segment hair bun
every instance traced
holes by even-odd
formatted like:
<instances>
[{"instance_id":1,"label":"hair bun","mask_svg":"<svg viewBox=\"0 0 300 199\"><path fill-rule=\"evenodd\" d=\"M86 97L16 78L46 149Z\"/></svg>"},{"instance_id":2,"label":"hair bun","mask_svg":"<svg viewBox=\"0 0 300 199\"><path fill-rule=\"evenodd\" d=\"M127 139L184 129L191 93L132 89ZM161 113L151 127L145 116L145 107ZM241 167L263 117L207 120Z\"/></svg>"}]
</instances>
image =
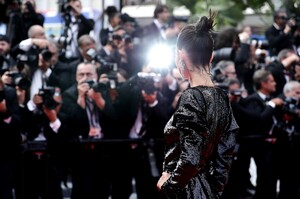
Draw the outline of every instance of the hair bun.
<instances>
[{"instance_id":1,"label":"hair bun","mask_svg":"<svg viewBox=\"0 0 300 199\"><path fill-rule=\"evenodd\" d=\"M213 31L213 27L215 26L214 21L214 19L216 15L216 13L211 11L210 9L209 13L209 17L204 16L200 18L200 20L195 24L196 32L197 36L199 36L204 33L204 34Z\"/></svg>"}]
</instances>

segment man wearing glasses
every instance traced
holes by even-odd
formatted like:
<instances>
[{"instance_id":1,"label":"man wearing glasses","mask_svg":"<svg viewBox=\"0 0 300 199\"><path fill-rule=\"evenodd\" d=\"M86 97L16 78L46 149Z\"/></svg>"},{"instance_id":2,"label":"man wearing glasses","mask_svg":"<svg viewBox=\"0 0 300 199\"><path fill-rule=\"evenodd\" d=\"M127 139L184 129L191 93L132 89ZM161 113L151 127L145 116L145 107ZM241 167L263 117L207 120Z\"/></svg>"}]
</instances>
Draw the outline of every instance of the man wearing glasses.
<instances>
[{"instance_id":1,"label":"man wearing glasses","mask_svg":"<svg viewBox=\"0 0 300 199\"><path fill-rule=\"evenodd\" d=\"M293 33L294 32L296 28L296 24L294 19L289 19L286 11L284 10L279 10L274 13L273 18L274 20L273 25L266 30L265 35L267 39L269 44L270 56L277 56L280 50L287 48L288 49L295 49Z\"/></svg>"}]
</instances>

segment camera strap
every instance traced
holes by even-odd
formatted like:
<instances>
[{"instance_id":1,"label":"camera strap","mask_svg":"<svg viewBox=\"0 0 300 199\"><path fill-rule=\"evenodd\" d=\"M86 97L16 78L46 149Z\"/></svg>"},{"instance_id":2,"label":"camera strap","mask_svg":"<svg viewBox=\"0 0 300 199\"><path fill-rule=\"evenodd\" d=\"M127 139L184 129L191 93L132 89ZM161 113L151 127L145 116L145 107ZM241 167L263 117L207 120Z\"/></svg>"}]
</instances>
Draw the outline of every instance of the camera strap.
<instances>
[{"instance_id":1,"label":"camera strap","mask_svg":"<svg viewBox=\"0 0 300 199\"><path fill-rule=\"evenodd\" d=\"M86 110L89 122L89 126L95 128L100 129L101 131L101 127L100 127L98 110L94 102L91 100L87 98L86 99Z\"/></svg>"}]
</instances>

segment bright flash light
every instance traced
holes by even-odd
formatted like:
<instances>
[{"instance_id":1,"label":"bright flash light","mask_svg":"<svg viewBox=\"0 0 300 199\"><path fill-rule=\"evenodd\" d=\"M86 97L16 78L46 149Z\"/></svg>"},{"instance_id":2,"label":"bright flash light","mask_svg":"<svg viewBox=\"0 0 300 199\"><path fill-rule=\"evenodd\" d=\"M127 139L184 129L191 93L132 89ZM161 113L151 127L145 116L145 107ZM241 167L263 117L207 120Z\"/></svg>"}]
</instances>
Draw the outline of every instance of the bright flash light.
<instances>
[{"instance_id":1,"label":"bright flash light","mask_svg":"<svg viewBox=\"0 0 300 199\"><path fill-rule=\"evenodd\" d=\"M170 67L174 59L174 54L172 49L170 46L162 44L160 44L153 46L150 50L148 56L148 62L147 66L154 69L166 69Z\"/></svg>"}]
</instances>

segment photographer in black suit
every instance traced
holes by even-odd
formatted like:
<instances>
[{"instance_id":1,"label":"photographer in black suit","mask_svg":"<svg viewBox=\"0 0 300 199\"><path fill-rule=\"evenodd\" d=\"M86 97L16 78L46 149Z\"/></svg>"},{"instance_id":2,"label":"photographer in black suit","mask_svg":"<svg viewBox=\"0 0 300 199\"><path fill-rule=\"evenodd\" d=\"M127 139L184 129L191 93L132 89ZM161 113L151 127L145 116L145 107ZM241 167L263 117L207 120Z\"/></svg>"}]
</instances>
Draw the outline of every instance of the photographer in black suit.
<instances>
[{"instance_id":1,"label":"photographer in black suit","mask_svg":"<svg viewBox=\"0 0 300 199\"><path fill-rule=\"evenodd\" d=\"M7 36L3 35L0 34L0 75L2 75L8 70L15 64L15 61L10 54L10 52L11 46L9 42L9 38Z\"/></svg>"},{"instance_id":2,"label":"photographer in black suit","mask_svg":"<svg viewBox=\"0 0 300 199\"><path fill-rule=\"evenodd\" d=\"M119 105L120 124L122 131L127 138L133 139L142 139L143 142L128 144L130 151L128 155L129 159L126 165L129 170L128 174L129 179L135 178L136 188L137 197L141 199L146 199L159 198L155 184L162 170L163 152L163 143L161 139L163 138L163 129L169 116L168 113L168 106L166 98L162 94L155 86L154 77L147 73L138 73L138 75L133 77L123 84L119 90L119 94L120 98Z\"/></svg>"},{"instance_id":3,"label":"photographer in black suit","mask_svg":"<svg viewBox=\"0 0 300 199\"><path fill-rule=\"evenodd\" d=\"M29 90L16 86L21 114L22 118L22 130L26 136L28 142L22 155L22 169L20 169L20 189L16 190L16 198L20 199L27 198L62 198L62 191L60 186L61 180L61 163L60 155L62 139L58 133L58 130L61 124L57 117L60 107L61 102L60 90L57 84L57 79L52 72L51 65L57 60L58 50L54 43L47 42L47 48L41 49L38 55L38 68L34 71L31 85ZM40 148L35 148L35 146L45 146Z\"/></svg>"},{"instance_id":4,"label":"photographer in black suit","mask_svg":"<svg viewBox=\"0 0 300 199\"><path fill-rule=\"evenodd\" d=\"M21 6L19 12L11 13L9 17L9 23L7 33L7 35L10 39L11 46L13 47L18 44L23 40L28 38L27 32L32 25L38 25L43 26L44 22L44 16L41 14L36 12L35 9L35 1L33 0L22 0Z\"/></svg>"},{"instance_id":5,"label":"photographer in black suit","mask_svg":"<svg viewBox=\"0 0 300 199\"><path fill-rule=\"evenodd\" d=\"M275 148L275 152L274 156L276 163L276 179L280 180L280 187L279 192L278 199L286 199L284 198L294 199L299 198L300 194L299 190L300 186L297 180L299 178L300 174L298 170L300 161L299 156L299 152L300 130L300 108L299 104L300 94L300 83L297 81L290 81L285 84L283 90L283 94L279 96L284 100L284 104L281 109L278 110L276 114L276 122L274 125L273 132L276 136Z\"/></svg>"},{"instance_id":6,"label":"photographer in black suit","mask_svg":"<svg viewBox=\"0 0 300 199\"><path fill-rule=\"evenodd\" d=\"M282 49L279 53L277 57L279 58L266 66L267 70L271 71L272 74L276 82L276 91L271 95L276 97L277 96L283 92L283 88L287 81L294 80L295 69L296 65L300 62L300 57L291 49Z\"/></svg>"},{"instance_id":7,"label":"photographer in black suit","mask_svg":"<svg viewBox=\"0 0 300 199\"><path fill-rule=\"evenodd\" d=\"M12 198L12 190L14 186L14 180L16 176L16 166L17 157L19 157L18 149L22 139L21 138L19 126L20 126L20 116L18 107L18 103L15 89L11 87L5 86L3 82L0 79L0 127L1 131L0 152L1 157L0 162L0 199L8 199Z\"/></svg>"},{"instance_id":8,"label":"photographer in black suit","mask_svg":"<svg viewBox=\"0 0 300 199\"><path fill-rule=\"evenodd\" d=\"M78 65L76 73L76 83L63 93L63 104L59 115L62 125L59 130L59 133L63 134L66 139L66 149L64 152L66 160L71 170L72 180L73 184L72 195L72 199L81 198L108 198L110 193L110 183L112 176L109 159L109 152L104 144L90 144L89 142L80 144L81 139L93 141L108 138L110 133L114 133L115 126L118 126L117 119L117 115L111 103L110 97L105 84L99 83L95 65L88 62L83 62Z\"/></svg>"},{"instance_id":9,"label":"photographer in black suit","mask_svg":"<svg viewBox=\"0 0 300 199\"><path fill-rule=\"evenodd\" d=\"M277 10L273 15L274 24L266 30L265 35L267 39L269 44L270 56L277 56L279 52L283 49L294 49L295 47L294 35L295 27L296 23L294 19L289 19L286 11L281 9L282 10Z\"/></svg>"},{"instance_id":10,"label":"photographer in black suit","mask_svg":"<svg viewBox=\"0 0 300 199\"><path fill-rule=\"evenodd\" d=\"M64 27L64 31L60 38L58 43L62 45L62 52L60 57L60 61L69 63L69 62L73 61L78 58L79 54L78 43L78 39L83 35L88 34L92 31L94 27L94 23L93 19L88 19L83 15L82 10L82 4L80 0L69 0L65 7L66 8L62 14L65 20Z\"/></svg>"},{"instance_id":11,"label":"photographer in black suit","mask_svg":"<svg viewBox=\"0 0 300 199\"><path fill-rule=\"evenodd\" d=\"M254 198L257 199L263 199L267 198L271 199L276 198L276 183L274 169L274 165L272 161L274 150L274 146L275 138L273 137L271 129L273 124L273 117L275 114L277 108L283 105L283 100L279 98L276 98L269 100L271 93L275 91L275 87L276 83L271 73L268 71L261 69L254 72L253 80L256 88L256 92L248 96L245 101L243 107L246 109L242 123L245 127L242 133L245 140L239 149L241 165L239 170L241 178L248 178L248 171L250 163L250 158L253 157L257 168L257 183Z\"/></svg>"}]
</instances>

